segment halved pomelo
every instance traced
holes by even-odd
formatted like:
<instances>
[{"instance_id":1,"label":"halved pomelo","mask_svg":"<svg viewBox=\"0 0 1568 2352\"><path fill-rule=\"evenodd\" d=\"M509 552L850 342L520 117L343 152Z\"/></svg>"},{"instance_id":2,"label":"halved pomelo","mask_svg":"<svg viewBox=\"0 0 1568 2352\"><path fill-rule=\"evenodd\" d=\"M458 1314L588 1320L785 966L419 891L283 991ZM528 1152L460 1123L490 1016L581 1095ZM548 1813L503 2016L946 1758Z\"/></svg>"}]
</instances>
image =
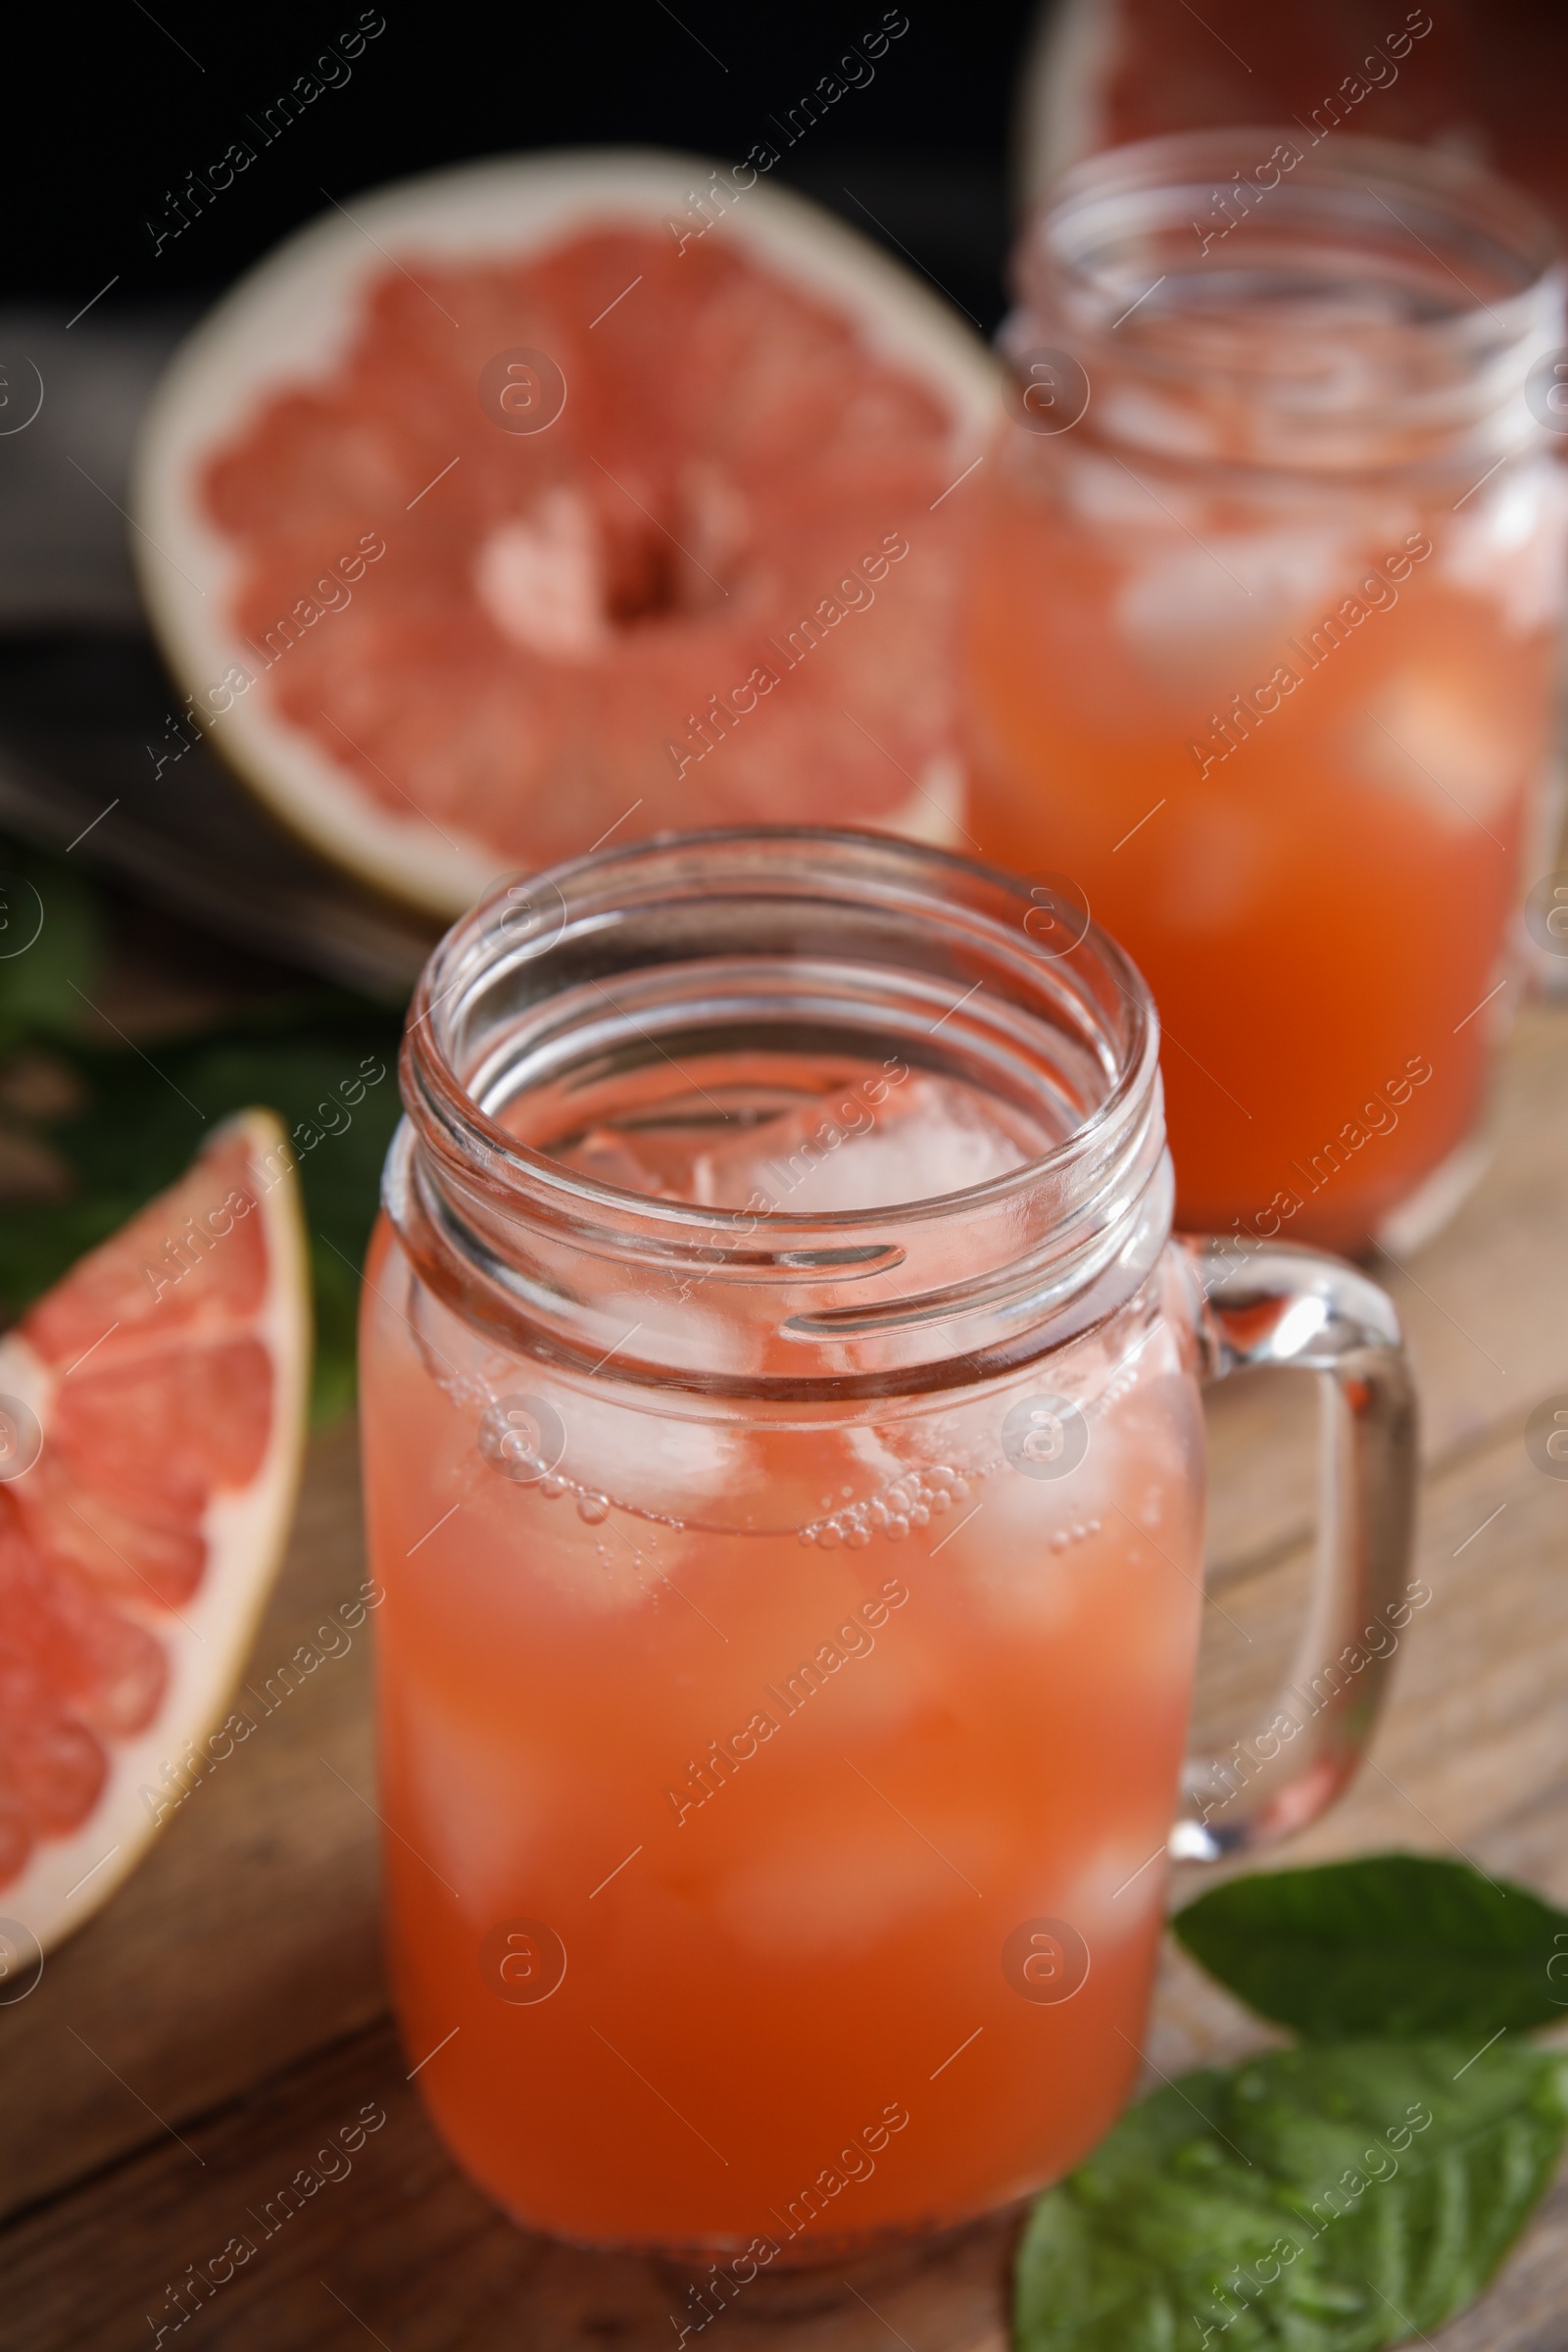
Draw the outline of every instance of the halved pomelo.
<instances>
[{"instance_id":1,"label":"halved pomelo","mask_svg":"<svg viewBox=\"0 0 1568 2352\"><path fill-rule=\"evenodd\" d=\"M304 1429L310 1331L306 1261L293 1155L273 1116L251 1110L220 1128L184 1177L80 1262L0 1342L0 1413L7 1441L7 1475L0 1487L0 1910L47 1947L87 1918L128 1871L190 1781L190 1756L222 1712L278 1562L295 1499Z\"/></svg>"},{"instance_id":2,"label":"halved pomelo","mask_svg":"<svg viewBox=\"0 0 1568 2352\"><path fill-rule=\"evenodd\" d=\"M403 183L337 209L288 241L221 303L177 357L149 416L133 485L136 551L153 622L214 743L293 827L380 886L444 913L464 907L496 874L586 852L601 836L730 821L857 821L949 841L960 810L952 620L956 582L952 487L980 455L999 409L995 364L959 317L865 239L795 194L676 155L573 152L478 165Z\"/></svg>"},{"instance_id":3,"label":"halved pomelo","mask_svg":"<svg viewBox=\"0 0 1568 2352\"><path fill-rule=\"evenodd\" d=\"M1020 72L1017 116L1017 175L1021 197L1033 201L1068 166L1104 149L1149 137L1226 126L1275 125L1297 134L1303 154L1334 133L1435 145L1474 159L1531 191L1563 223L1568 215L1568 188L1559 95L1568 59L1568 24L1560 9L1538 0L1489 0L1486 7L1444 12L1438 38L1428 10L1389 13L1381 0L1338 0L1332 9L1292 6L1260 11L1251 0L1216 0L1200 10L1162 0L1046 0ZM1198 237L1237 217L1220 202L1225 190L1202 187L1194 203ZM1275 142L1271 137L1251 159L1266 187Z\"/></svg>"}]
</instances>

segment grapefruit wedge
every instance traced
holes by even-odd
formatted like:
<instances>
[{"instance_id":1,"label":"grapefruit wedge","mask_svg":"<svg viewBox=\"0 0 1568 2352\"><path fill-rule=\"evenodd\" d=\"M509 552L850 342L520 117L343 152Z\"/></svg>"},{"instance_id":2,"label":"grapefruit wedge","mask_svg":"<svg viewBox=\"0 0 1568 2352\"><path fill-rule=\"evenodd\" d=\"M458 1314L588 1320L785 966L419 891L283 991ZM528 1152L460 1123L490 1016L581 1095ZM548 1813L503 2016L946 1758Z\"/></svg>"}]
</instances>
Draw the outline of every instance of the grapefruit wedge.
<instances>
[{"instance_id":1,"label":"grapefruit wedge","mask_svg":"<svg viewBox=\"0 0 1568 2352\"><path fill-rule=\"evenodd\" d=\"M419 177L332 210L244 278L178 354L149 414L132 489L137 558L153 624L214 745L294 829L378 886L447 916L464 908L495 876L585 853L603 837L730 821L858 822L950 842L962 818L953 638L957 483L982 453L1000 408L995 363L957 314L854 229L749 169L720 173L700 159L617 151L540 155Z\"/></svg>"},{"instance_id":2,"label":"grapefruit wedge","mask_svg":"<svg viewBox=\"0 0 1568 2352\"><path fill-rule=\"evenodd\" d=\"M45 1949L82 1923L125 1876L181 1791L190 1755L222 1712L281 1553L295 1498L304 1431L310 1331L305 1250L292 1156L279 1124L254 1110L221 1127L183 1178L80 1261L0 1344L0 1910Z\"/></svg>"}]
</instances>

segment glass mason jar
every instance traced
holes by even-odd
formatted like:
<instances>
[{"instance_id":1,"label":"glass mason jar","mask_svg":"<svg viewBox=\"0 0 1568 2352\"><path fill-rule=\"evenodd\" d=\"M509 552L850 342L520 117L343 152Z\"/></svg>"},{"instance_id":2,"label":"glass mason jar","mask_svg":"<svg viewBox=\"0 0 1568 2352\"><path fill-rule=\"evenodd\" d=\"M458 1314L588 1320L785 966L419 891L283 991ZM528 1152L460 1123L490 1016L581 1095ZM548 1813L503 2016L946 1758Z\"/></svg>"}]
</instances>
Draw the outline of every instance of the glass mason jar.
<instances>
[{"instance_id":1,"label":"glass mason jar","mask_svg":"<svg viewBox=\"0 0 1568 2352\"><path fill-rule=\"evenodd\" d=\"M1173 1850L1209 1858L1309 1819L1345 1781L1367 1735L1404 1589L1413 1420L1393 1308L1359 1273L1310 1252L1172 1243L1153 1006L1120 950L1003 873L873 835L760 830L658 839L495 892L450 932L416 992L401 1067L405 1105L364 1293L363 1399L367 1507L379 1611L380 1767L394 1995L423 2098L460 2162L518 2222L576 2240L796 2262L991 2209L1062 2174L1113 2121L1133 2082L1159 1939L1200 1612L1204 1478L1200 1381L1245 1361L1325 1373L1333 1437L1320 1587L1292 1682L1223 1770L1198 1767Z\"/></svg>"},{"instance_id":2,"label":"glass mason jar","mask_svg":"<svg viewBox=\"0 0 1568 2352\"><path fill-rule=\"evenodd\" d=\"M977 481L969 626L974 834L985 855L1019 870L1054 873L1124 943L1148 977L1165 1021L1167 1103L1182 1223L1357 1250L1380 1236L1398 1249L1441 1220L1481 1156L1472 1139L1493 1051L1518 992L1516 912L1527 885L1548 865L1556 797L1547 791L1562 589L1565 474L1555 456L1563 282L1550 230L1523 196L1437 152L1291 129L1188 133L1109 151L1069 172L1024 230L1014 261L1016 307L1002 335L1017 378L1010 414Z\"/></svg>"}]
</instances>

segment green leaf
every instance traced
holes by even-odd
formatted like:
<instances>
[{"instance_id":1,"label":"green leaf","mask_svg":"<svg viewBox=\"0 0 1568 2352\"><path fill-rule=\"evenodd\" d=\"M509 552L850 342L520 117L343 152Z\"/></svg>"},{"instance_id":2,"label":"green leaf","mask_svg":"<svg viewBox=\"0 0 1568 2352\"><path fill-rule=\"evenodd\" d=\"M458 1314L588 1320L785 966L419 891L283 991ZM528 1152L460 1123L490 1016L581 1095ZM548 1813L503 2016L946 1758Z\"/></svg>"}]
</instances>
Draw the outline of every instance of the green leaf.
<instances>
[{"instance_id":1,"label":"green leaf","mask_svg":"<svg viewBox=\"0 0 1568 2352\"><path fill-rule=\"evenodd\" d=\"M0 1047L9 1047L30 1036L70 1035L79 1030L97 989L105 943L100 902L90 883L58 860L7 843L0 847Z\"/></svg>"},{"instance_id":2,"label":"green leaf","mask_svg":"<svg viewBox=\"0 0 1568 2352\"><path fill-rule=\"evenodd\" d=\"M94 1042L94 1011L112 1019L117 1009L102 974L107 937L102 896L67 859L0 839L0 1157L58 1181L51 1198L7 1199L0 1216L0 1319L16 1315L182 1172L213 1127L231 1112L254 1105L274 1109L293 1137L299 1159L315 1294L316 1353L313 1410L318 1421L353 1401L360 1268L376 1208L381 1165L399 1113L395 1072L401 1015L341 991L311 990L194 1036L104 1047ZM58 1105L47 1115L25 1105L52 1097Z\"/></svg>"},{"instance_id":3,"label":"green leaf","mask_svg":"<svg viewBox=\"0 0 1568 2352\"><path fill-rule=\"evenodd\" d=\"M1401 2036L1450 2033L1482 2039L1504 2027L1522 2031L1568 2016L1568 1917L1520 1886L1490 1881L1467 1864L1399 1852L1326 1865L1240 1878L1209 1891L1175 1917L1173 1931L1200 1963L1256 2012L1317 2040L1376 2033Z\"/></svg>"},{"instance_id":4,"label":"green leaf","mask_svg":"<svg viewBox=\"0 0 1568 2352\"><path fill-rule=\"evenodd\" d=\"M1079 2170L1037 2201L1017 2251L1014 2326L1017 2352L1372 2352L1442 2325L1485 2286L1551 2179L1568 2121L1560 2060L1504 2040L1479 2055L1462 2040L1317 2044L1270 2054L1233 2071L1203 2070L1166 2087L1131 2111Z\"/></svg>"},{"instance_id":5,"label":"green leaf","mask_svg":"<svg viewBox=\"0 0 1568 2352\"><path fill-rule=\"evenodd\" d=\"M74 1078L83 1102L67 1117L34 1125L74 1180L66 1199L10 1206L0 1220L0 1302L14 1315L51 1286L83 1251L108 1236L184 1169L206 1136L229 1113L256 1104L275 1109L296 1143L311 1250L317 1339L313 1409L318 1421L352 1401L360 1269L376 1209L381 1164L400 1111L395 1078L399 1018L343 994L320 992L201 1035L130 1049L89 1046L54 1035L48 1054Z\"/></svg>"}]
</instances>

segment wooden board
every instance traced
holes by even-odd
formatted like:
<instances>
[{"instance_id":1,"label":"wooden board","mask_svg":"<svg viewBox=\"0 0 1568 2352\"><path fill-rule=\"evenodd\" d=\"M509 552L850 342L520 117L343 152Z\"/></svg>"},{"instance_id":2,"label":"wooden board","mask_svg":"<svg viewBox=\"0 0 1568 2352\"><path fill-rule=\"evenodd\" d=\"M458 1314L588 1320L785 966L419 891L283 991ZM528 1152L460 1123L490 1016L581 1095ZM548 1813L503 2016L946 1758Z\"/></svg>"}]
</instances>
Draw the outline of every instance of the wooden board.
<instances>
[{"instance_id":1,"label":"wooden board","mask_svg":"<svg viewBox=\"0 0 1568 2352\"><path fill-rule=\"evenodd\" d=\"M288 1696L186 1803L145 1864L22 2003L0 2007L0 2278L7 2340L31 2352L107 2352L172 2330L180 2277L221 2251L333 2133L367 2108L384 2115L346 2174L274 2228L178 2340L330 2352L379 2341L390 2352L490 2352L490 2347L670 2346L690 2282L679 2266L588 2257L519 2233L457 2175L424 2121L388 2022L380 1969L368 1638ZM1522 1444L1528 1411L1568 1383L1568 1011L1537 1006L1522 1021L1500 1077L1492 1173L1452 1226L1404 1269L1383 1268L1407 1323L1423 1386L1425 1475L1418 1563L1434 1596L1412 1621L1373 1762L1338 1811L1297 1846L1302 1858L1394 1844L1471 1855L1568 1901L1568 1487L1542 1476ZM1214 1392L1211 1593L1197 1735L1222 1744L1250 1729L1268 1698L1300 1598L1311 1511L1311 1384L1275 1378ZM886 2352L890 2332L911 2352L1002 2352L1011 2220L1005 2216L957 2237L804 2278L760 2279L716 2327L733 2352ZM363 1575L353 1431L344 1425L316 1441L291 1552L247 1673L257 1690ZM1568 2294L1568 2188L1557 2190L1493 2292L1439 2338L1443 2352L1559 2352ZM1162 2073L1261 2047L1271 2037L1174 1953L1165 1968L1148 2054Z\"/></svg>"}]
</instances>

